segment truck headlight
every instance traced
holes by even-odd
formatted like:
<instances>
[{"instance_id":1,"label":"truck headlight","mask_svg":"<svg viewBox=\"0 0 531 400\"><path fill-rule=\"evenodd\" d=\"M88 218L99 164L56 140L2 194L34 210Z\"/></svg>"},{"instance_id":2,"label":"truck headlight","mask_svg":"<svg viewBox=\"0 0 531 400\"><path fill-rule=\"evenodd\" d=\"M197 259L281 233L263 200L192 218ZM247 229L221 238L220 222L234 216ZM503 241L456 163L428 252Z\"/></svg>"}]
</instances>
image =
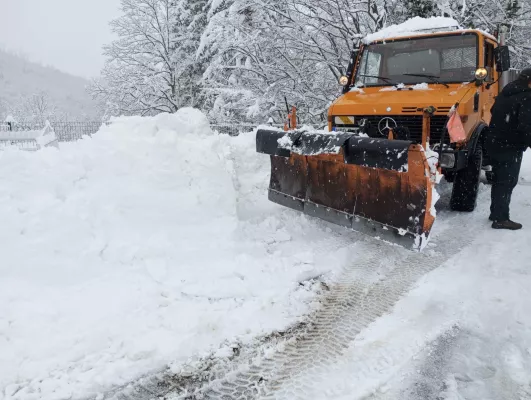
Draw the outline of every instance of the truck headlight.
<instances>
[{"instance_id":1,"label":"truck headlight","mask_svg":"<svg viewBox=\"0 0 531 400\"><path fill-rule=\"evenodd\" d=\"M340 85L345 86L348 84L348 80L349 81L347 76L341 76L339 79L339 81Z\"/></svg>"},{"instance_id":2,"label":"truck headlight","mask_svg":"<svg viewBox=\"0 0 531 400\"><path fill-rule=\"evenodd\" d=\"M488 72L485 68L478 68L475 72L475 78L479 81L483 81L487 78Z\"/></svg>"},{"instance_id":3,"label":"truck headlight","mask_svg":"<svg viewBox=\"0 0 531 400\"><path fill-rule=\"evenodd\" d=\"M453 168L455 165L456 158L454 153L443 153L440 155L439 162L441 168Z\"/></svg>"}]
</instances>

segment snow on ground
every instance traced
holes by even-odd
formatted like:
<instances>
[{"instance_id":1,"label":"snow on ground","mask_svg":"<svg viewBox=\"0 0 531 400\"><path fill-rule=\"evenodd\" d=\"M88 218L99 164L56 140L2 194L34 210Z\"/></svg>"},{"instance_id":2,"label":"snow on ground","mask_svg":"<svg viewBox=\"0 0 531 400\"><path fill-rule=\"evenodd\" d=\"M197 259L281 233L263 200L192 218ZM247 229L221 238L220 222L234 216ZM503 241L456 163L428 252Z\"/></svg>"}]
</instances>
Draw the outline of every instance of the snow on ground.
<instances>
[{"instance_id":1,"label":"snow on ground","mask_svg":"<svg viewBox=\"0 0 531 400\"><path fill-rule=\"evenodd\" d=\"M315 308L319 287L311 279L318 277L332 282L365 251L372 248L363 239L268 202L266 193L269 165L267 157L255 153L255 136L251 133L234 138L211 133L204 115L187 108L174 115L119 119L90 139L29 153L10 149L0 152L0 210L2 250L0 268L0 400L72 400L90 397L170 364L174 371L187 362L236 342L248 343L258 335L285 328ZM339 355L328 376L321 376L311 399L428 399L531 399L531 319L529 241L531 225L531 156L526 153L520 181L513 198L513 217L526 225L522 232L491 231L488 220L489 188L483 185L478 210L471 215L444 211L445 193L438 203L437 239L430 247L432 252L444 239L440 234L469 228L474 242L417 282L416 287L396 304L391 312L370 324L350 345L346 354ZM368 267L385 277L387 268L398 268L401 261L398 250L395 256ZM426 371L436 370L446 385L411 393L411 388L426 388ZM439 341L448 336L449 349L435 361Z\"/></svg>"},{"instance_id":2,"label":"snow on ground","mask_svg":"<svg viewBox=\"0 0 531 400\"><path fill-rule=\"evenodd\" d=\"M375 321L351 343L347 352L336 361L327 375L320 377L319 383L311 387L312 399L355 400L359 399L414 400L436 399L447 400L467 400L531 399L531 252L528 247L531 239L531 155L529 151L524 156L520 183L514 191L511 210L512 218L524 224L524 230L516 232L491 230L488 218L490 201L490 186L482 185L479 206L475 213L449 216L437 228L467 229L473 226L474 241L442 265L422 278L408 294L395 305L393 312Z\"/></svg>"},{"instance_id":3,"label":"snow on ground","mask_svg":"<svg viewBox=\"0 0 531 400\"><path fill-rule=\"evenodd\" d=\"M175 368L193 357L201 357L230 341L248 342L252 338L293 324L312 309L319 284L311 285L312 278L330 279L348 261L346 252L355 253L355 244L317 222L268 202L266 193L269 164L267 156L255 154L255 136L251 133L235 138L212 133L203 114L187 108L175 114L148 118L120 118L93 137L32 153L10 149L0 152L0 222L1 263L0 270L0 400L63 400L94 396L173 362Z\"/></svg>"}]
</instances>

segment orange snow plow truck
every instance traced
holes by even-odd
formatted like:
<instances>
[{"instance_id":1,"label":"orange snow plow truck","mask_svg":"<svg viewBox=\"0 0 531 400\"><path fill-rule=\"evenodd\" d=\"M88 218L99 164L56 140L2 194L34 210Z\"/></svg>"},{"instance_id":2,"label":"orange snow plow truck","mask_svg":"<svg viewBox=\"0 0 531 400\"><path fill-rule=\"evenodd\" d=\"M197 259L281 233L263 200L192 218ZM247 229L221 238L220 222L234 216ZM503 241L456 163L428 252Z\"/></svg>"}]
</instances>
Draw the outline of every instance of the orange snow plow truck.
<instances>
[{"instance_id":1,"label":"orange snow plow truck","mask_svg":"<svg viewBox=\"0 0 531 400\"><path fill-rule=\"evenodd\" d=\"M366 38L352 53L346 76L342 76L343 94L330 106L328 114L328 129L321 131L293 130L294 120L289 130L258 129L256 139L257 152L271 155L270 201L419 252L427 242L435 217L434 204L438 196L434 186L442 176L453 185L450 204L452 210L469 212L475 210L481 170L489 168L489 157L483 149L482 140L490 119L490 110L496 96L509 79L509 49L503 43L503 34L498 38L479 31L451 27L409 32L388 37L377 33Z\"/></svg>"}]
</instances>

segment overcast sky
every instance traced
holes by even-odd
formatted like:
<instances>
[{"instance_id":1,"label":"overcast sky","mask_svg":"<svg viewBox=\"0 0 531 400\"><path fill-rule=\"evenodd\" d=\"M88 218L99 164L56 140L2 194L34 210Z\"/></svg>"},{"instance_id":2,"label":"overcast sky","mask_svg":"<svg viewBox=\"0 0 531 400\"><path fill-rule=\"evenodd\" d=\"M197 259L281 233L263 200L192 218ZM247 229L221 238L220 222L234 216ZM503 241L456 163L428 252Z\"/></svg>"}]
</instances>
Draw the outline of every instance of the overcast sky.
<instances>
[{"instance_id":1,"label":"overcast sky","mask_svg":"<svg viewBox=\"0 0 531 400\"><path fill-rule=\"evenodd\" d=\"M119 0L0 0L0 46L7 49L21 51L34 61L38 61L75 75L90 77L98 75L104 61L101 51L102 45L108 43L112 40L112 35L108 24L110 20L119 16Z\"/></svg>"}]
</instances>

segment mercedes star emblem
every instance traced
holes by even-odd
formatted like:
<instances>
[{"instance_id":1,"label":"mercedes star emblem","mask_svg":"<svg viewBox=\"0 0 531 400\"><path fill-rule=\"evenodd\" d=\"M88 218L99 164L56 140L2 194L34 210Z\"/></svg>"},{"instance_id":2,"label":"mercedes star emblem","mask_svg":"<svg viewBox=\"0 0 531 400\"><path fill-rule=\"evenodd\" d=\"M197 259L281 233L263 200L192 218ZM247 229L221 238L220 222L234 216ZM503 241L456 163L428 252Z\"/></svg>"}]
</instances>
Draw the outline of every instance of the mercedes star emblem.
<instances>
[{"instance_id":1,"label":"mercedes star emblem","mask_svg":"<svg viewBox=\"0 0 531 400\"><path fill-rule=\"evenodd\" d=\"M388 136L390 130L396 130L397 126L398 126L396 121L392 118L388 117L384 117L379 121L378 126L378 130L380 134L386 137Z\"/></svg>"}]
</instances>

